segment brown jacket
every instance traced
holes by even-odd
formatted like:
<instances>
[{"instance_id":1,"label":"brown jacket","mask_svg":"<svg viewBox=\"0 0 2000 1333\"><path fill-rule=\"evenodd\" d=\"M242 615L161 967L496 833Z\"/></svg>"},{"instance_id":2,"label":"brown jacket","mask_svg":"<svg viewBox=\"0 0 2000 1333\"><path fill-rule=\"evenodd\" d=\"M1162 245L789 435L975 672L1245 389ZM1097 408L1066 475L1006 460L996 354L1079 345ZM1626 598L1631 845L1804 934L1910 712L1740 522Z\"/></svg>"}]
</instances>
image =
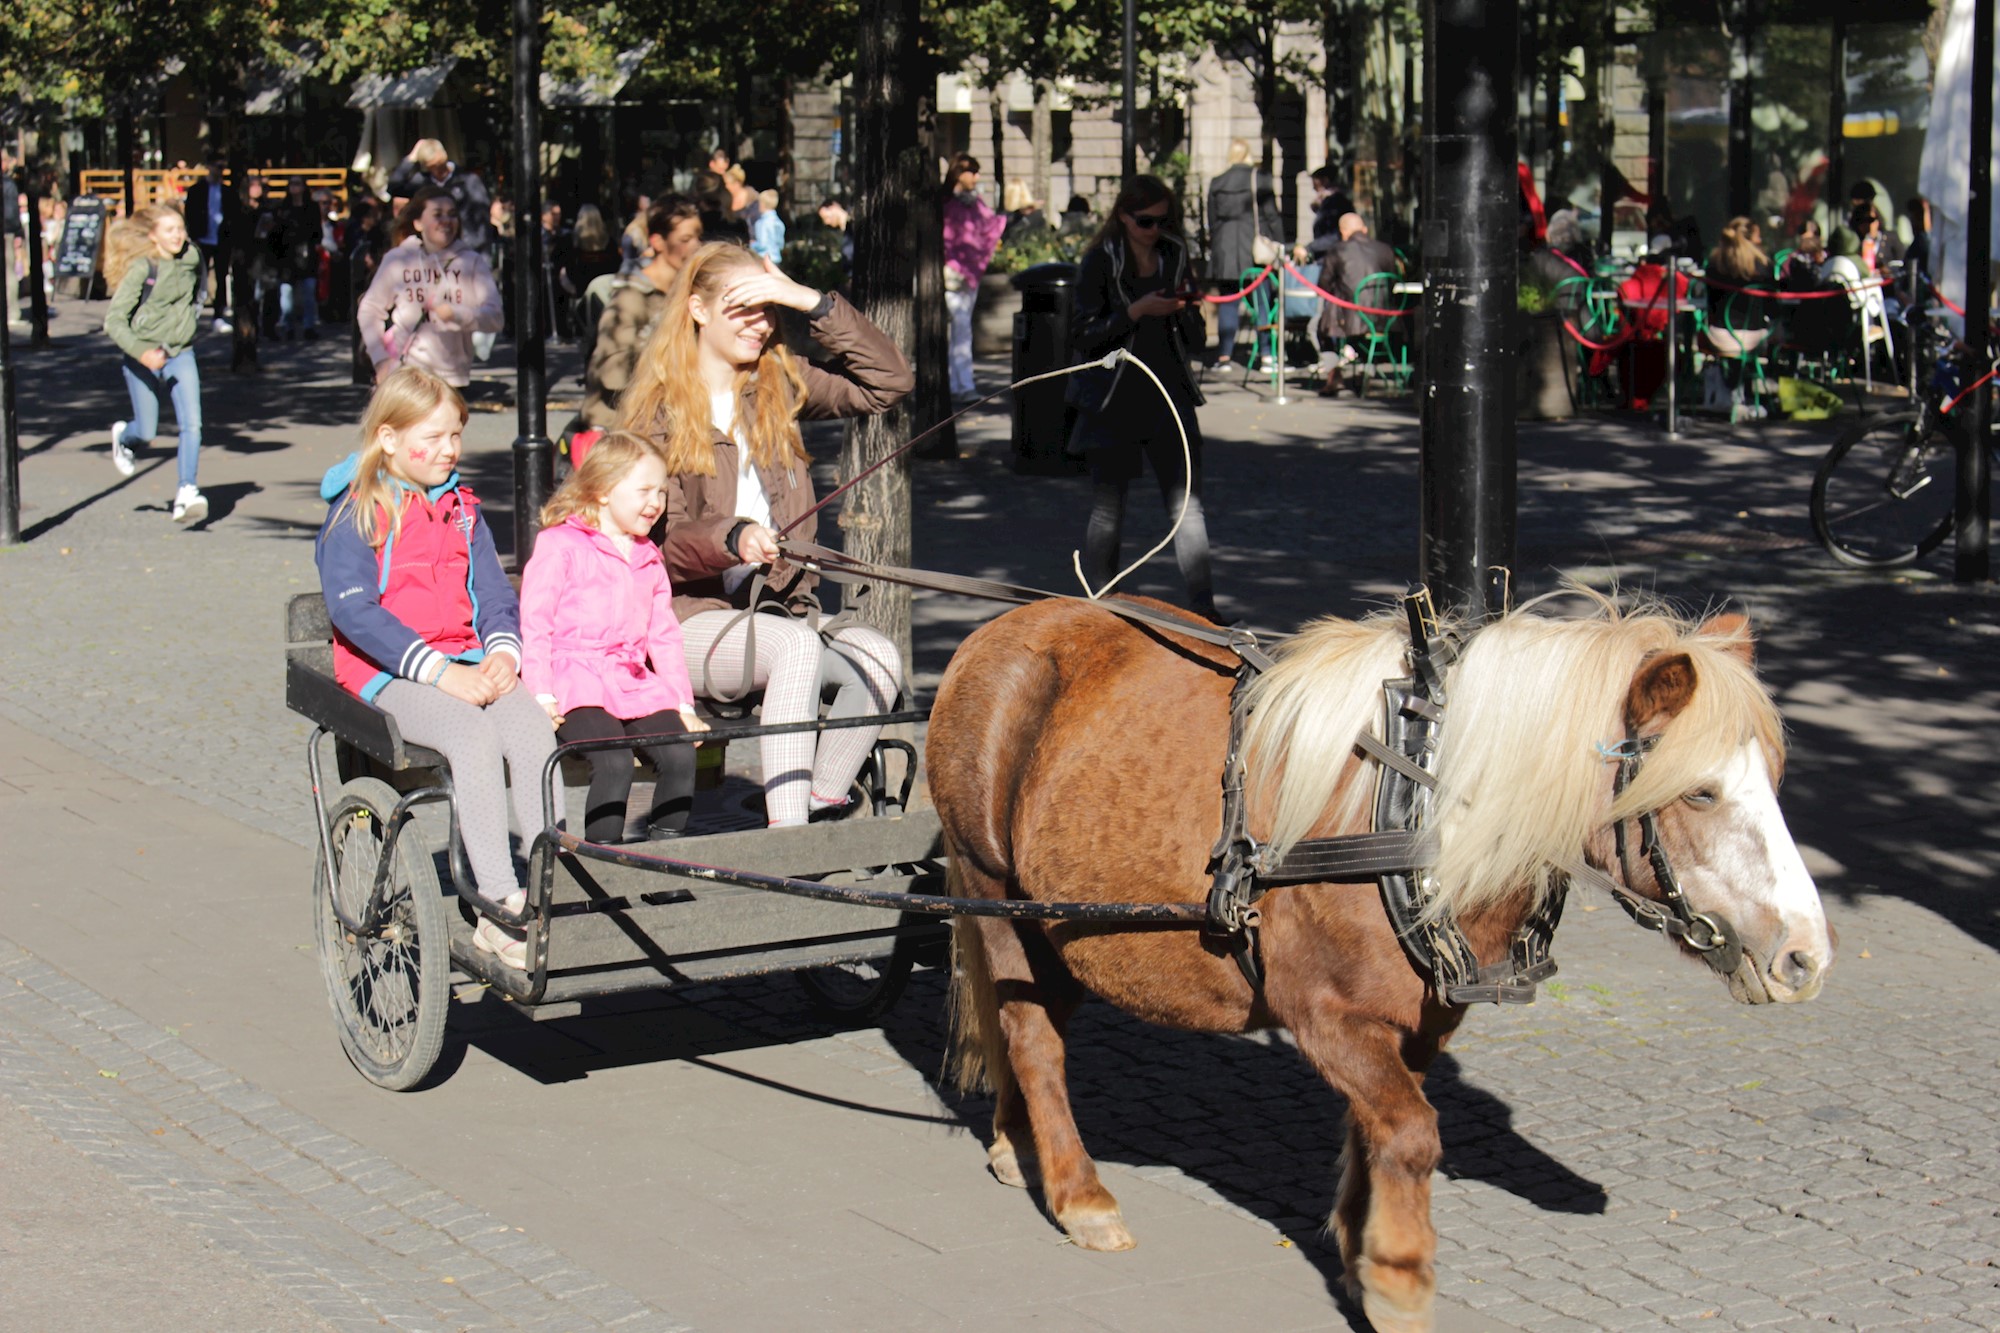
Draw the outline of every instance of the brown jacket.
<instances>
[{"instance_id":1,"label":"brown jacket","mask_svg":"<svg viewBox=\"0 0 2000 1333\"><path fill-rule=\"evenodd\" d=\"M742 562L723 543L737 520L738 444L718 431L714 434L715 476L684 474L668 478L666 536L661 548L674 586L674 612L682 620L704 611L747 607L751 584L746 582L733 597L723 591L722 573ZM812 336L828 354L831 370L803 363L806 393L799 417L810 420L878 414L894 406L914 388L914 374L892 341L836 293L828 293L809 318ZM775 528L781 530L808 511L816 501L808 460L794 455L780 472L759 466L758 475L770 504ZM769 572L763 600L791 606L804 603L816 587L819 577L781 558ZM816 514L788 535L807 542L816 539Z\"/></svg>"},{"instance_id":2,"label":"brown jacket","mask_svg":"<svg viewBox=\"0 0 2000 1333\"><path fill-rule=\"evenodd\" d=\"M642 272L631 275L614 286L611 300L601 317L586 376L586 391L580 416L587 427L609 430L617 424L619 395L629 386L641 353L667 298Z\"/></svg>"}]
</instances>

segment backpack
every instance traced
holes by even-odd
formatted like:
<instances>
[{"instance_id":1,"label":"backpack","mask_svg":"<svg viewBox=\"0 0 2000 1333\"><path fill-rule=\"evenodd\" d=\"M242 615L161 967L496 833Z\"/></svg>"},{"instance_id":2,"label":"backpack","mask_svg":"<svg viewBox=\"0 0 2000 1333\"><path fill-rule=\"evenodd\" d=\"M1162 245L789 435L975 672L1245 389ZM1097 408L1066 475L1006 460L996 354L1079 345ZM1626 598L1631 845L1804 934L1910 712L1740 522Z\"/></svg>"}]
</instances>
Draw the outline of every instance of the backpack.
<instances>
[{"instance_id":1,"label":"backpack","mask_svg":"<svg viewBox=\"0 0 2000 1333\"><path fill-rule=\"evenodd\" d=\"M157 261L149 257L146 261L147 267L147 275L138 300L133 307L132 316L136 317L137 313L148 301L158 280L159 274L159 266ZM194 289L196 296L196 305L200 306L200 294L205 285L207 261L207 255L197 250L197 268Z\"/></svg>"}]
</instances>

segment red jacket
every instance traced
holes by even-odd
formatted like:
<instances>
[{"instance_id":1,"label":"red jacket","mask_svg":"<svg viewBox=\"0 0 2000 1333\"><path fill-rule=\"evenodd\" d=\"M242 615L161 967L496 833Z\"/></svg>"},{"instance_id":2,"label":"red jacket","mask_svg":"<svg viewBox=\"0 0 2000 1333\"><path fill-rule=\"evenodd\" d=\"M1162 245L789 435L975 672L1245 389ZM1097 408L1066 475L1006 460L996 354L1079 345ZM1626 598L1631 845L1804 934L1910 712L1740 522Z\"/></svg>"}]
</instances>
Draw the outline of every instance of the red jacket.
<instances>
[{"instance_id":1,"label":"red jacket","mask_svg":"<svg viewBox=\"0 0 2000 1333\"><path fill-rule=\"evenodd\" d=\"M506 651L520 660L518 600L501 567L488 528L480 519L476 498L453 478L429 493L406 489L400 528L378 550L368 547L340 500L351 472L351 460L330 472L322 490L334 502L316 551L328 613L333 625L336 681L369 701L393 678L427 680L441 657L476 663L489 651ZM377 531L391 531L385 514Z\"/></svg>"}]
</instances>

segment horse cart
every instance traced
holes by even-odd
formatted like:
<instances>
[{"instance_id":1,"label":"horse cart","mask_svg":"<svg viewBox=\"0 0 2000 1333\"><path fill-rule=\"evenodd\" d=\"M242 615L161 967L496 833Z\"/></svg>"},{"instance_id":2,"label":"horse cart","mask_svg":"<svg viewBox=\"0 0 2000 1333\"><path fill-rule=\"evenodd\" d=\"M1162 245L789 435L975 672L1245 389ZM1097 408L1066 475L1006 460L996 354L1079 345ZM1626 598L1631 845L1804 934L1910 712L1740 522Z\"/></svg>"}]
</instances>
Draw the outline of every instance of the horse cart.
<instances>
[{"instance_id":1,"label":"horse cart","mask_svg":"<svg viewBox=\"0 0 2000 1333\"><path fill-rule=\"evenodd\" d=\"M544 823L528 840L528 904L514 917L478 895L459 838L451 774L439 753L403 740L392 717L342 689L333 678L330 625L320 593L297 594L287 604L287 706L315 724L307 755L318 823L314 910L317 951L344 1051L363 1076L388 1089L409 1090L426 1080L442 1048L455 975L526 1008L787 971L794 973L816 1006L835 1020L855 1021L882 1013L898 998L916 961L941 954L946 928L939 918L904 911L912 896L935 897L944 884L942 837L935 813L908 806L917 775L916 749L906 741L882 738L862 774L863 808L855 818L797 827L704 831L701 813L682 838L636 846L593 844L553 828L553 787L584 752L633 742L583 742L559 746L542 774L512 777L541 783ZM923 709L867 717L770 727L721 721L701 741L747 740L778 731L921 722ZM472 944L481 913L527 931L528 969L515 972ZM338 781L330 787L323 777L323 749L330 736ZM427 822L417 820L424 807L441 807Z\"/></svg>"}]
</instances>

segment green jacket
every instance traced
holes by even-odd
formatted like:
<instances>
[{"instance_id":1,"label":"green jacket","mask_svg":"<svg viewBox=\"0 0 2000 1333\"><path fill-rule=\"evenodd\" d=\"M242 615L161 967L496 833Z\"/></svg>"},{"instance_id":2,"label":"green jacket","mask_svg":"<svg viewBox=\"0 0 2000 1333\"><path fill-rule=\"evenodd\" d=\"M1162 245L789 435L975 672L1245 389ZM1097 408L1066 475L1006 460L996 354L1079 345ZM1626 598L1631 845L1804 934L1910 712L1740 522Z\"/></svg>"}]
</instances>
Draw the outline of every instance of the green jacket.
<instances>
[{"instance_id":1,"label":"green jacket","mask_svg":"<svg viewBox=\"0 0 2000 1333\"><path fill-rule=\"evenodd\" d=\"M196 335L201 302L199 289L201 262L200 249L190 240L178 255L155 261L157 277L151 294L140 304L150 266L143 258L132 261L112 296L105 322L105 331L126 355L136 359L152 348L163 348L171 358L190 347Z\"/></svg>"}]
</instances>

